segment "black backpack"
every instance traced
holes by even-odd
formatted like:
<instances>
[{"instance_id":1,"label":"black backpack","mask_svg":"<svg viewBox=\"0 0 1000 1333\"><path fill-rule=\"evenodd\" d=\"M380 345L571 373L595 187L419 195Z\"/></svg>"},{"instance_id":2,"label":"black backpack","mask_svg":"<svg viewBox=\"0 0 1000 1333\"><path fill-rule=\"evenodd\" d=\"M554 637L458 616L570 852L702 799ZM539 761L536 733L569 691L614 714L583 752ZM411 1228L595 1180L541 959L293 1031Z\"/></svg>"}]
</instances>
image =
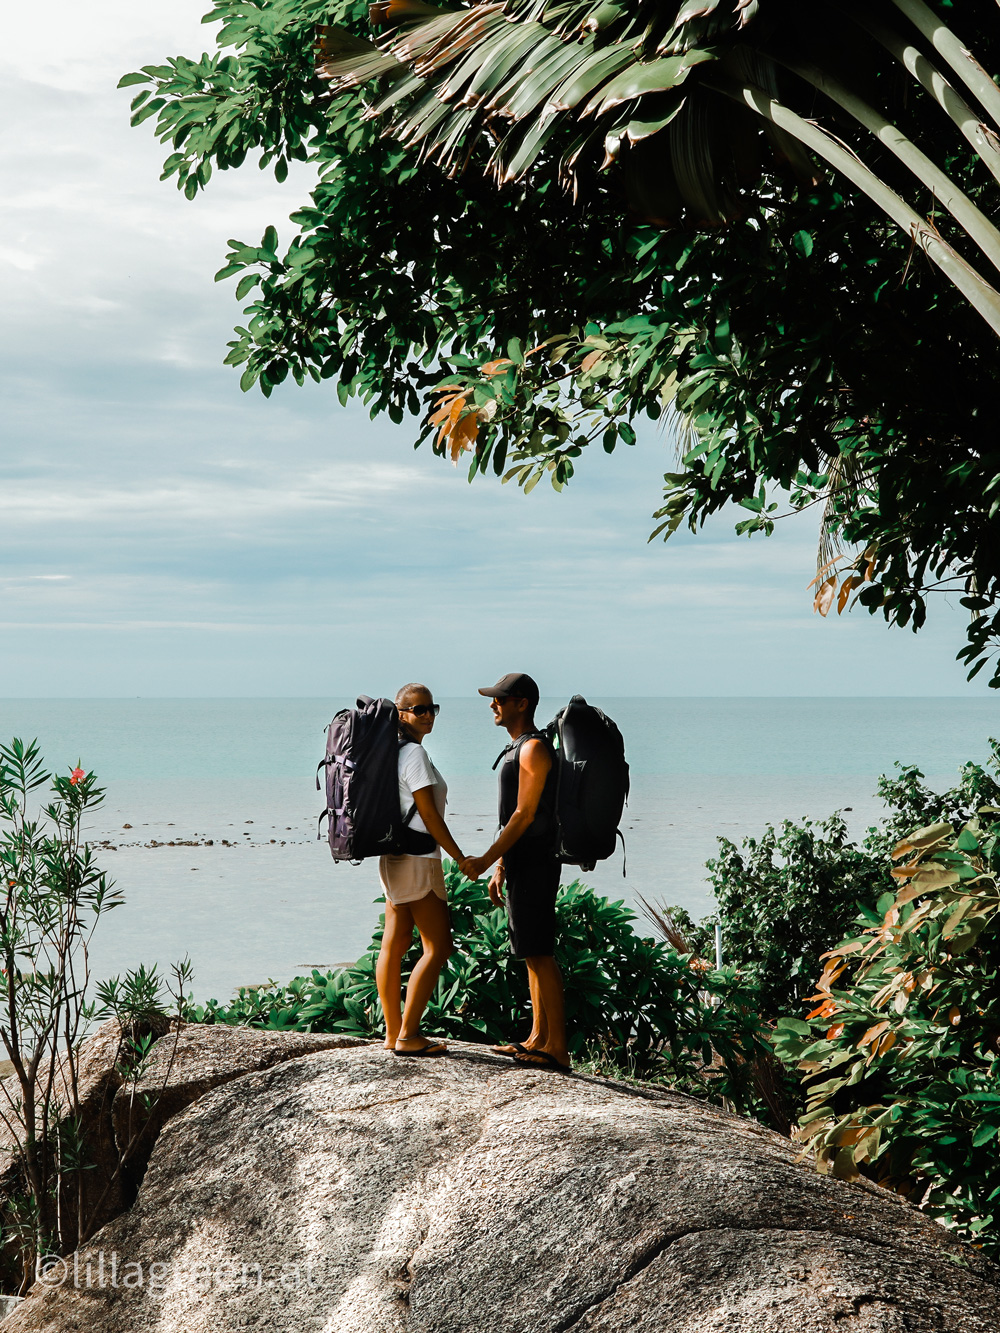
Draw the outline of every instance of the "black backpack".
<instances>
[{"instance_id":1,"label":"black backpack","mask_svg":"<svg viewBox=\"0 0 1000 1333\"><path fill-rule=\"evenodd\" d=\"M629 767L625 759L624 742L617 725L599 708L589 705L581 695L575 695L544 730L556 754L557 770L557 818L559 834L558 855L563 863L574 864L587 871L594 869L597 861L609 858L616 849L621 817L629 791Z\"/></svg>"},{"instance_id":2,"label":"black backpack","mask_svg":"<svg viewBox=\"0 0 1000 1333\"><path fill-rule=\"evenodd\" d=\"M325 756L317 767L316 789L321 789L319 770L326 768L326 807L319 820L328 819L328 838L333 859L357 863L366 858L386 854L420 854L432 851L437 844L432 836L408 827L417 809L414 803L404 818L401 813L398 780L398 756L400 747L398 711L391 701L360 696L355 709L342 709L329 724Z\"/></svg>"}]
</instances>

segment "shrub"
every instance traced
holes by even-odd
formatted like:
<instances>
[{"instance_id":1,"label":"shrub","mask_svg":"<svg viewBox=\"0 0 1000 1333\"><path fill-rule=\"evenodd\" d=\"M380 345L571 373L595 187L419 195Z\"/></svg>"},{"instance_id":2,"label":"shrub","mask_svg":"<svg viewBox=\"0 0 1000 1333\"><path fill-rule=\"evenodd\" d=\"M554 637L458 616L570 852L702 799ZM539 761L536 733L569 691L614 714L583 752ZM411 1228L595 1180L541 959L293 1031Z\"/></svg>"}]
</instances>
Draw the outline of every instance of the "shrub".
<instances>
[{"instance_id":1,"label":"shrub","mask_svg":"<svg viewBox=\"0 0 1000 1333\"><path fill-rule=\"evenodd\" d=\"M849 841L844 818L838 812L822 821L784 822L778 831L769 824L760 838L746 838L741 849L727 839L719 838L720 854L707 863L721 921L723 958L737 964L757 987L763 1012L770 1015L797 1011L811 989L822 953L841 938L858 911L858 901L874 901L884 880L885 860Z\"/></svg>"},{"instance_id":2,"label":"shrub","mask_svg":"<svg viewBox=\"0 0 1000 1333\"><path fill-rule=\"evenodd\" d=\"M113 1061L125 1078L136 1077L156 1031L163 1032L168 1024L159 1003L161 984L155 971L143 968L97 987L96 1003L88 1001L90 943L101 917L123 900L96 862L82 835L82 819L104 799L94 774L77 767L63 776L45 770L37 744L15 739L0 748L0 962L4 980L0 1014L0 1041L14 1072L0 1084L0 1122L6 1132L4 1168L14 1167L1 1204L0 1271L3 1283L23 1291L31 1284L44 1257L70 1252L92 1234L106 1195L121 1172L121 1162L109 1166L109 1177L94 1169L89 1145L83 1138L78 1063L78 1045L94 1019L114 1016L120 1035ZM174 970L179 984L187 980L190 970L184 963Z\"/></svg>"},{"instance_id":3,"label":"shrub","mask_svg":"<svg viewBox=\"0 0 1000 1333\"><path fill-rule=\"evenodd\" d=\"M817 1005L804 1020L785 1018L778 1021L776 1045L779 1056L803 1075L808 1101L797 1135L815 1151L819 1168L847 1180L863 1172L909 1197L952 1229L1000 1257L1000 1164L995 1153L1000 1129L1000 821L1000 807L988 806L957 835L949 821L939 821L908 836L892 849L898 890L883 894L875 908L862 911L856 935L829 953L813 998Z\"/></svg>"},{"instance_id":4,"label":"shrub","mask_svg":"<svg viewBox=\"0 0 1000 1333\"><path fill-rule=\"evenodd\" d=\"M859 844L848 839L846 825L839 811L823 821L783 822L779 830L768 824L760 838L746 838L740 848L726 838L719 838L719 855L707 863L722 932L723 958L739 967L744 977L758 989L763 1013L769 1017L798 1012L820 969L822 955L846 935L862 905L871 908L884 891L890 851L908 829L938 821L962 825L985 804L1000 804L1000 787L987 768L970 762L962 767L957 785L941 794L928 788L918 767L897 765L897 775L880 777L876 789L888 812ZM712 956L714 916L696 925L681 908L662 908L682 930L695 951ZM989 769L1000 770L1000 746L991 740Z\"/></svg>"},{"instance_id":5,"label":"shrub","mask_svg":"<svg viewBox=\"0 0 1000 1333\"><path fill-rule=\"evenodd\" d=\"M559 928L557 957L564 974L570 1049L576 1057L595 1057L607 1072L629 1072L662 1079L686 1091L767 1115L758 1066L770 1056L755 994L732 969L704 970L693 959L632 930L634 915L619 902L610 902L576 881L560 890L557 906ZM524 965L510 958L505 913L490 903L485 880L471 883L445 862L456 949L443 971L422 1023L427 1035L476 1042L506 1041L527 1032L528 996ZM292 979L288 984L240 990L233 1004L189 1005L186 1016L195 1021L241 1023L268 1028L344 1032L373 1037L383 1032L374 974L384 917L366 953L352 968ZM421 951L418 940L403 962L403 983Z\"/></svg>"}]
</instances>

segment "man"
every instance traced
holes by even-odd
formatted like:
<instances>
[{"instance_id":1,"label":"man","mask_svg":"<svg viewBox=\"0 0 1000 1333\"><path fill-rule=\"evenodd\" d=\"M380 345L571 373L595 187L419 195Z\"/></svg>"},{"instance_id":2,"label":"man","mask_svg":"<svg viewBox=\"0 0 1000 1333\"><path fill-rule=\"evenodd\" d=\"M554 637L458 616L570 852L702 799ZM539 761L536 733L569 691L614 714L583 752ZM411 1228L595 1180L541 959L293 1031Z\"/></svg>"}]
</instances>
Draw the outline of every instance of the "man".
<instances>
[{"instance_id":1,"label":"man","mask_svg":"<svg viewBox=\"0 0 1000 1333\"><path fill-rule=\"evenodd\" d=\"M505 728L510 738L499 772L499 836L483 856L466 858L461 867L468 878L477 879L500 858L489 885L490 898L498 907L504 903L504 884L512 954L526 963L534 1024L526 1041L493 1048L499 1053L512 1055L519 1064L569 1071L572 1065L566 1043L562 977L554 957L556 900L561 866L556 854L556 768L551 746L536 728L534 715L540 690L530 675L510 672L492 686L478 689L480 694L489 698L496 725Z\"/></svg>"}]
</instances>

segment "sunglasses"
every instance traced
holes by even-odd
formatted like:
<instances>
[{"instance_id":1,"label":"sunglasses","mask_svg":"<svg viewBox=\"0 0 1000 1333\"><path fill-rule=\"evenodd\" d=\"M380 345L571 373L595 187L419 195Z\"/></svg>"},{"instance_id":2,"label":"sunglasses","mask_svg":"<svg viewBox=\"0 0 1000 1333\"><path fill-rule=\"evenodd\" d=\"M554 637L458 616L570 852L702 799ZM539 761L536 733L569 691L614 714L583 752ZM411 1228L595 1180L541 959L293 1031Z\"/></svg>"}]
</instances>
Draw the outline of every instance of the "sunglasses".
<instances>
[{"instance_id":1,"label":"sunglasses","mask_svg":"<svg viewBox=\"0 0 1000 1333\"><path fill-rule=\"evenodd\" d=\"M404 708L399 711L411 713L416 716L424 716L429 714L435 717L439 716L441 704L421 704Z\"/></svg>"}]
</instances>

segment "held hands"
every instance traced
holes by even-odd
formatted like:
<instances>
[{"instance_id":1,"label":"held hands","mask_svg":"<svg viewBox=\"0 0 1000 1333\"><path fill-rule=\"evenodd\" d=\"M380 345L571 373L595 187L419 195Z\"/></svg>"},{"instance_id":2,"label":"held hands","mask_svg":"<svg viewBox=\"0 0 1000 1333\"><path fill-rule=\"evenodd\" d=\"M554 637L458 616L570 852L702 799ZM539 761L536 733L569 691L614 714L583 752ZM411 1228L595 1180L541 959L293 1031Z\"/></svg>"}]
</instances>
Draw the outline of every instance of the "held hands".
<instances>
[{"instance_id":1,"label":"held hands","mask_svg":"<svg viewBox=\"0 0 1000 1333\"><path fill-rule=\"evenodd\" d=\"M460 868L463 874L468 879L472 881L476 881L480 878L488 863L481 857L466 856L460 862Z\"/></svg>"}]
</instances>

